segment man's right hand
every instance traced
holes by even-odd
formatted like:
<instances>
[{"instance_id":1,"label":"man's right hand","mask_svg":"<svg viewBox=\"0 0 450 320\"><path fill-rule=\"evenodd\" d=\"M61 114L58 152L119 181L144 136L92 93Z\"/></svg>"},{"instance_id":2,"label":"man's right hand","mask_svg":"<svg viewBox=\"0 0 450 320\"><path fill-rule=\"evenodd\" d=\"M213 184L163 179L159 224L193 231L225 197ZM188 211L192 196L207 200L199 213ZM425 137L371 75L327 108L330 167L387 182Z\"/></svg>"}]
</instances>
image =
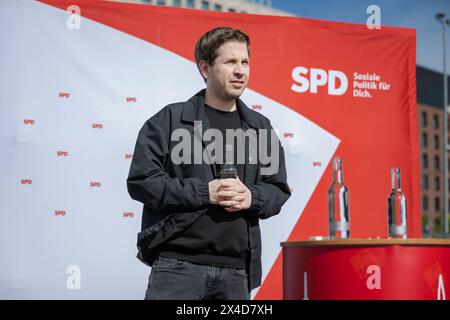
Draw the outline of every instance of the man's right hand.
<instances>
[{"instance_id":1,"label":"man's right hand","mask_svg":"<svg viewBox=\"0 0 450 320\"><path fill-rule=\"evenodd\" d=\"M219 190L222 186L222 183L220 179L216 179L208 183L209 191L209 195L211 204L218 205L221 200L219 197Z\"/></svg>"}]
</instances>

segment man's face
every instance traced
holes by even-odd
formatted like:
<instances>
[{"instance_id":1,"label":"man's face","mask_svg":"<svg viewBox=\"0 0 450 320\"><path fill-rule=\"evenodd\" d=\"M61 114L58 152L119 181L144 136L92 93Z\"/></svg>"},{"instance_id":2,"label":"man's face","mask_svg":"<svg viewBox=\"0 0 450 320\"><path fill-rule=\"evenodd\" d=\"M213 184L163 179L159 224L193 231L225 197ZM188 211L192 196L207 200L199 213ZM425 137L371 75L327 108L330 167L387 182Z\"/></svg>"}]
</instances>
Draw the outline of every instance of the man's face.
<instances>
[{"instance_id":1,"label":"man's face","mask_svg":"<svg viewBox=\"0 0 450 320\"><path fill-rule=\"evenodd\" d=\"M212 93L221 99L227 101L233 100L240 96L246 87L249 79L249 59L247 47L245 43L234 41L229 41L221 45L217 50L217 56L212 66L204 64L205 68L203 73L207 80L207 87Z\"/></svg>"}]
</instances>

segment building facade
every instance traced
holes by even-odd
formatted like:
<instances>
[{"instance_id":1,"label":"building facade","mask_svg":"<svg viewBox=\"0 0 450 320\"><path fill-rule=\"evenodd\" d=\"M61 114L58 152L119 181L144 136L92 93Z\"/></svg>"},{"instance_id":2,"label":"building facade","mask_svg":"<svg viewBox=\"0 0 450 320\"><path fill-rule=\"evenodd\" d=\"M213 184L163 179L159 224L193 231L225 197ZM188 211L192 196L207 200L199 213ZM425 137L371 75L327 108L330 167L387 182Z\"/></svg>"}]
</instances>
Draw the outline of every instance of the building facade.
<instances>
[{"instance_id":1,"label":"building facade","mask_svg":"<svg viewBox=\"0 0 450 320\"><path fill-rule=\"evenodd\" d=\"M449 179L449 177L444 177L444 121L443 95L443 77L442 73L435 72L419 66L417 66L417 106L419 134L419 139L421 154L421 197L422 219L423 237L442 237L444 229L444 178ZM450 93L450 85L448 90ZM448 164L450 168L450 160Z\"/></svg>"},{"instance_id":2,"label":"building facade","mask_svg":"<svg viewBox=\"0 0 450 320\"><path fill-rule=\"evenodd\" d=\"M259 14L285 16L296 16L293 14L285 11L272 8L271 0L110 0L113 1L148 4L153 5L169 6L194 9L210 10L228 12Z\"/></svg>"}]
</instances>

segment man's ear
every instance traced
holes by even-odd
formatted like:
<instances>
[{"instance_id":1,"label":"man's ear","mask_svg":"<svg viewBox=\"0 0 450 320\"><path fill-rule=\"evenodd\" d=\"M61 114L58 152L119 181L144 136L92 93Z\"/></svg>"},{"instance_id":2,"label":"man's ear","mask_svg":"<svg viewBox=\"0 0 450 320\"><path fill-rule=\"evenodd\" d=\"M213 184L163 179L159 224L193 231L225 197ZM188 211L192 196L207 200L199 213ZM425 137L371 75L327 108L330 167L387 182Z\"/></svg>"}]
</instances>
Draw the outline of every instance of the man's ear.
<instances>
[{"instance_id":1,"label":"man's ear","mask_svg":"<svg viewBox=\"0 0 450 320\"><path fill-rule=\"evenodd\" d=\"M207 79L208 79L208 65L204 60L200 60L199 65L200 71L204 78Z\"/></svg>"}]
</instances>

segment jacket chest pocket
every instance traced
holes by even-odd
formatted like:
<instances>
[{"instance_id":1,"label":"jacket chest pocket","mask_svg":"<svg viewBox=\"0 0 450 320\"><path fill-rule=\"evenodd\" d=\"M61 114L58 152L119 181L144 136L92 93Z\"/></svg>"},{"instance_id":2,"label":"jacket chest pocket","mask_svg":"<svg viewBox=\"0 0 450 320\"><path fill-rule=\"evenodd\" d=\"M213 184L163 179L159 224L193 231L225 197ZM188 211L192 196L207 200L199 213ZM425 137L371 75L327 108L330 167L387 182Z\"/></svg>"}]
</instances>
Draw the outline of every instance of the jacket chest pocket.
<instances>
[{"instance_id":1,"label":"jacket chest pocket","mask_svg":"<svg viewBox=\"0 0 450 320\"><path fill-rule=\"evenodd\" d=\"M199 154L194 154L194 150L187 148L182 148L175 146L171 151L169 164L167 169L170 171L171 175L181 178L190 178L195 177L210 181L214 179L214 177L212 165L209 165L204 159L204 148L199 149L197 152Z\"/></svg>"}]
</instances>

